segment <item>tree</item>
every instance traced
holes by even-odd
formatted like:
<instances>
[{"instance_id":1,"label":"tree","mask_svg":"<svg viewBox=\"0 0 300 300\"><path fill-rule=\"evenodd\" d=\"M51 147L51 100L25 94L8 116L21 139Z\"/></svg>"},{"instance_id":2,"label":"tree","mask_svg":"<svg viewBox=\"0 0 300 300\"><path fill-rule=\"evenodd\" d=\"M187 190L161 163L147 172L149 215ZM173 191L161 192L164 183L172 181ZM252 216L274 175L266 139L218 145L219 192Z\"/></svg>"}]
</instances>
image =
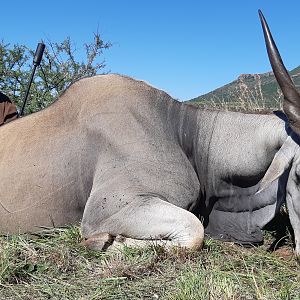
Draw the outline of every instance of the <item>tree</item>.
<instances>
[{"instance_id":1,"label":"tree","mask_svg":"<svg viewBox=\"0 0 300 300\"><path fill-rule=\"evenodd\" d=\"M58 43L54 43L50 41L45 42L46 47L41 65L37 70L30 92L30 97L25 109L25 114L31 113L37 111L46 107L54 101L61 93L75 81L81 78L96 75L94 74L104 73L103 70L106 65L104 60L100 58L104 50L110 48L111 44L103 41L98 32L94 34L93 42L84 44L85 56L83 60L79 61L76 57L77 51L69 37L63 41ZM24 45L15 44L11 45L1 41L0 44L0 90L11 98L16 104L20 108L22 104L31 73L33 56L35 51Z\"/></svg>"}]
</instances>

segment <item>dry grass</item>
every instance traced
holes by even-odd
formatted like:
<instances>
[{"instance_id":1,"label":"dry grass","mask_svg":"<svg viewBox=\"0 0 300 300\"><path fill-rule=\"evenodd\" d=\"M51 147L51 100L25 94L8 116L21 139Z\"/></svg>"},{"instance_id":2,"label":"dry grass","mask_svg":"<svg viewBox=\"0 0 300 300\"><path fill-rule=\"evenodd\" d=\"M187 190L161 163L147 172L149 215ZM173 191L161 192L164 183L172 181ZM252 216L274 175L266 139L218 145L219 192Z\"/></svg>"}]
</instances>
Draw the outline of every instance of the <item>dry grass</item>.
<instances>
[{"instance_id":1,"label":"dry grass","mask_svg":"<svg viewBox=\"0 0 300 300\"><path fill-rule=\"evenodd\" d=\"M283 98L281 90L277 87L277 92L271 96L271 100L269 96L264 95L262 88L262 82L260 74L254 74L254 81L251 85L242 77L240 77L236 86L232 90L228 91L229 95L224 98L218 94L219 95L214 94L208 99L204 101L196 102L191 103L201 108L207 108L220 110L233 111L240 111L248 113L268 113L273 111L282 109L282 100ZM228 101L228 99L234 99L234 101Z\"/></svg>"},{"instance_id":2,"label":"dry grass","mask_svg":"<svg viewBox=\"0 0 300 300\"><path fill-rule=\"evenodd\" d=\"M23 235L0 238L0 299L156 299L198 299L300 299L300 277L299 266L291 254L292 249L289 243L284 247L285 251L280 254L276 252L268 252L266 246L258 248L247 249L233 244L215 241L207 239L204 249L198 253L176 249L169 251L155 246L145 249L124 248L122 252L112 254L90 251L80 246L81 235L77 226L68 228L52 230L40 237L34 239Z\"/></svg>"}]
</instances>

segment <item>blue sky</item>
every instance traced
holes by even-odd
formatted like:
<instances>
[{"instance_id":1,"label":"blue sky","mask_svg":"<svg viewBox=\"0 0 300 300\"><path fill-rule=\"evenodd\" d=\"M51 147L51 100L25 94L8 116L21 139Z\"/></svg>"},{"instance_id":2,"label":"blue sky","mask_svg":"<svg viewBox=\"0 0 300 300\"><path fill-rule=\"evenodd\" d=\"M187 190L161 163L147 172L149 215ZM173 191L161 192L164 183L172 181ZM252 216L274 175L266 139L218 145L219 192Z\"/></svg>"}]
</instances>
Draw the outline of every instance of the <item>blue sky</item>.
<instances>
[{"instance_id":1,"label":"blue sky","mask_svg":"<svg viewBox=\"0 0 300 300\"><path fill-rule=\"evenodd\" d=\"M97 29L105 41L109 41L114 45L103 54L107 64L107 70L147 81L153 85L170 93L174 98L185 100L201 95L234 80L242 73L259 73L269 71L270 67L266 54L262 33L257 13L258 8L263 10L288 70L300 65L300 0L288 1L255 0L247 1L199 1L153 0L149 1L123 0L94 0L76 1L64 0L40 1L27 1L15 0L13 1L1 1L0 36L5 42L25 44L34 49L41 39L49 39L54 42L60 41L69 35L76 46L80 57L83 43L90 41Z\"/></svg>"}]
</instances>

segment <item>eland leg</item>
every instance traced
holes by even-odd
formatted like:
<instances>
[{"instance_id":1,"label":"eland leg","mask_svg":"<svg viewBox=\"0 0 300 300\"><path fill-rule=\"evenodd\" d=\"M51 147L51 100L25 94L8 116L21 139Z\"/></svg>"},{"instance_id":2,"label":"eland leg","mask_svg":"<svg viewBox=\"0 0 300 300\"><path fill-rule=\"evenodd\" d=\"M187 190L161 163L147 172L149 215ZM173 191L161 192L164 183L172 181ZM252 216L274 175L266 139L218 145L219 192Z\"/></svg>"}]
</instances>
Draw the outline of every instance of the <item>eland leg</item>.
<instances>
[{"instance_id":1,"label":"eland leg","mask_svg":"<svg viewBox=\"0 0 300 300\"><path fill-rule=\"evenodd\" d=\"M83 244L93 249L101 250L105 250L109 244L116 243L120 243L119 236L125 237L121 242L125 245L135 246L139 247L156 244L170 246L175 246L184 247L190 249L201 249L204 237L204 230L202 224L198 218L190 212L178 207L163 200L158 197L152 197L143 198L138 197L132 201L115 213L103 220L96 217L101 215L101 206L97 206L89 201L86 206L82 222L82 232L86 240Z\"/></svg>"}]
</instances>

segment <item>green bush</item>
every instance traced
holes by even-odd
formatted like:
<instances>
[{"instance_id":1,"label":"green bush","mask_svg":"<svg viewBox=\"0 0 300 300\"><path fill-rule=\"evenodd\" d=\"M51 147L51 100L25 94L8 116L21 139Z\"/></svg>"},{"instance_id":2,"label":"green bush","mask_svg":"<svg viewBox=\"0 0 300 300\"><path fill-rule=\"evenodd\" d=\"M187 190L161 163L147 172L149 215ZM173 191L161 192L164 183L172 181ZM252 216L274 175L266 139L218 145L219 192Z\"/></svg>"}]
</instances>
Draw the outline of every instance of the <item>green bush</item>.
<instances>
[{"instance_id":1,"label":"green bush","mask_svg":"<svg viewBox=\"0 0 300 300\"><path fill-rule=\"evenodd\" d=\"M105 67L105 62L101 56L104 50L109 48L111 44L103 41L98 33L95 33L92 42L83 45L85 52L85 56L81 61L77 58L78 52L69 37L61 42L57 42L45 41L46 47L41 65L37 70L30 92L28 103L25 110L25 114L31 113L37 111L46 107L54 101L61 93L75 81L81 78L101 73ZM21 107L30 78L33 64L32 62L35 50L31 49L24 45L4 43L3 39L0 43L0 90L7 95L16 103L19 108Z\"/></svg>"}]
</instances>

